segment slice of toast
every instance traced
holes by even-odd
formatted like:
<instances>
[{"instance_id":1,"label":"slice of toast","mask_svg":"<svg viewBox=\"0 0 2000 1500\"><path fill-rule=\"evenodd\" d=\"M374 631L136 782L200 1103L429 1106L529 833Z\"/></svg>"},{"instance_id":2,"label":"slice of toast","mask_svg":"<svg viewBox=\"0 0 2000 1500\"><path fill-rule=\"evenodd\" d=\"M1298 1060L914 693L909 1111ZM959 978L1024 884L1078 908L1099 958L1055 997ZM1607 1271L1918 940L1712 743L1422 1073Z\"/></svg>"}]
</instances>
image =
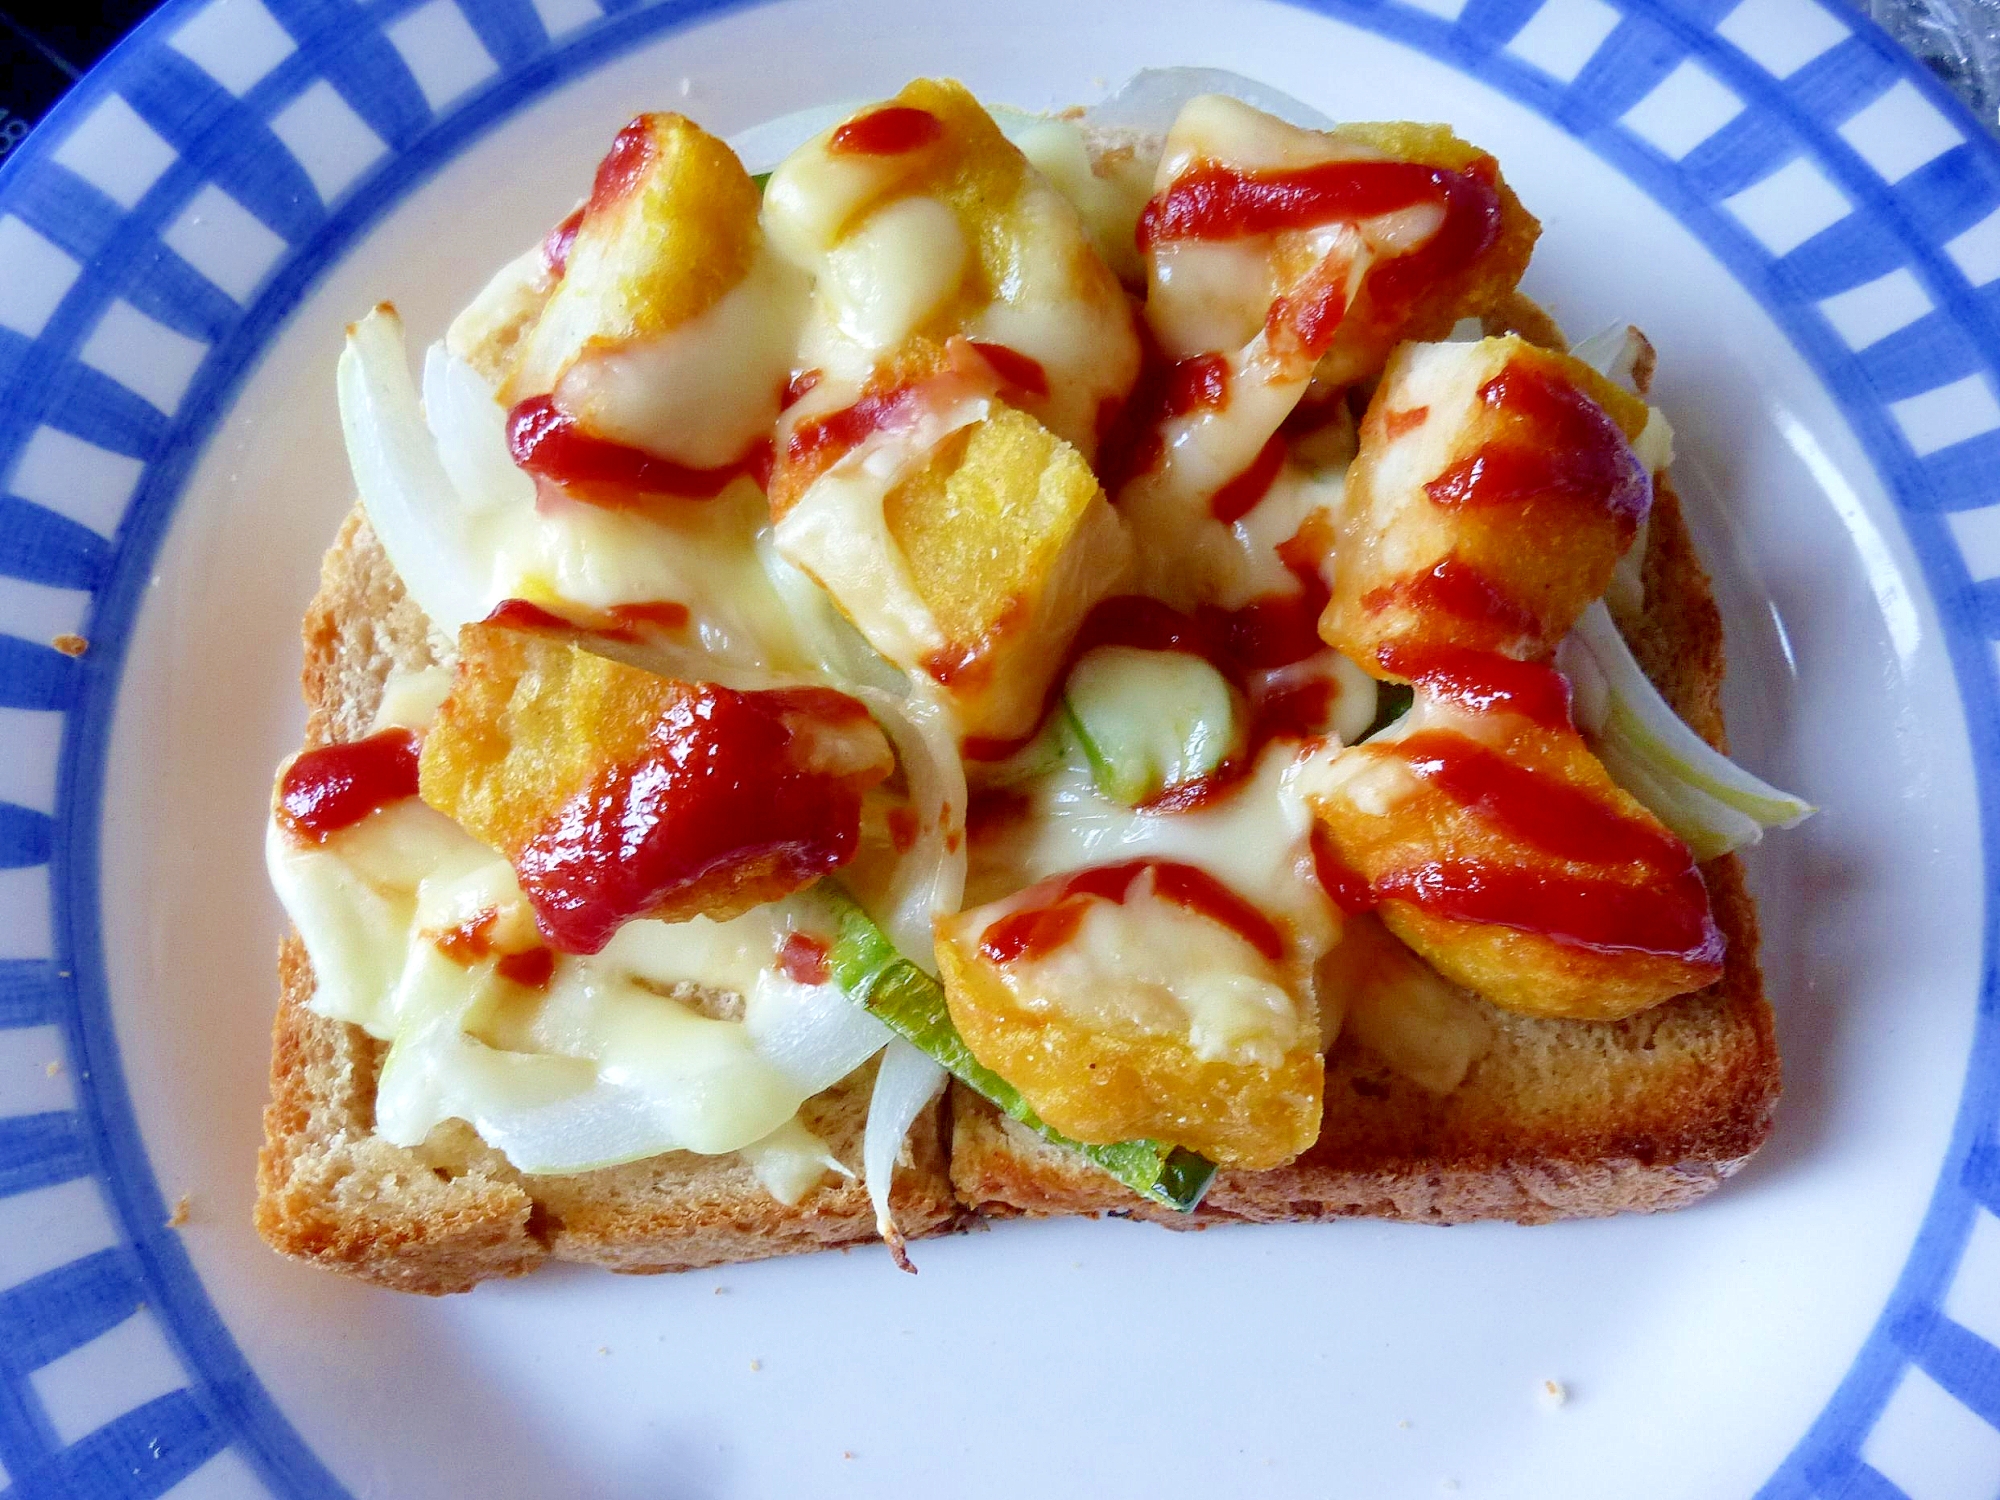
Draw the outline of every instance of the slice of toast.
<instances>
[{"instance_id":1,"label":"slice of toast","mask_svg":"<svg viewBox=\"0 0 2000 1500\"><path fill-rule=\"evenodd\" d=\"M373 1134L374 1087L386 1045L309 1007L315 983L303 946L294 934L283 945L265 1145L260 1154L255 1224L275 1250L394 1289L434 1294L465 1290L486 1277L520 1275L548 1260L582 1262L634 1274L678 1270L877 1240L874 1215L860 1176L861 1148L874 1072L873 1063L807 1102L801 1118L855 1177L827 1177L793 1207L774 1199L740 1158L679 1152L581 1174L527 1177L456 1121L440 1129L419 1149L396 1147ZM368 734L389 672L433 665L449 647L411 600L357 506L328 554L304 627L308 747ZM945 1168L948 1101L942 1097L912 1125L892 1190L897 1225L911 1238L948 1229L961 1218Z\"/></svg>"},{"instance_id":2,"label":"slice of toast","mask_svg":"<svg viewBox=\"0 0 2000 1500\"><path fill-rule=\"evenodd\" d=\"M1437 1097L1400 1076L1352 1039L1340 1039L1327 1059L1324 1120L1318 1142L1296 1162L1274 1171L1220 1173L1200 1209L1187 1216L1145 1201L1068 1152L1049 1146L961 1087L954 1086L951 1171L965 1205L985 1215L1115 1213L1186 1228L1231 1221L1295 1221L1364 1216L1446 1223L1488 1218L1533 1222L1679 1207L1706 1193L1743 1164L1767 1136L1780 1085L1779 1062L1758 966L1756 917L1737 859L1729 855L1703 867L1718 921L1729 943L1722 981L1616 1023L1528 1018L1486 1006L1495 1041L1455 1091ZM1663 482L1647 530L1642 613L1620 622L1636 657L1671 705L1703 738L1724 749L1720 696L1724 665L1720 618L1675 495Z\"/></svg>"}]
</instances>

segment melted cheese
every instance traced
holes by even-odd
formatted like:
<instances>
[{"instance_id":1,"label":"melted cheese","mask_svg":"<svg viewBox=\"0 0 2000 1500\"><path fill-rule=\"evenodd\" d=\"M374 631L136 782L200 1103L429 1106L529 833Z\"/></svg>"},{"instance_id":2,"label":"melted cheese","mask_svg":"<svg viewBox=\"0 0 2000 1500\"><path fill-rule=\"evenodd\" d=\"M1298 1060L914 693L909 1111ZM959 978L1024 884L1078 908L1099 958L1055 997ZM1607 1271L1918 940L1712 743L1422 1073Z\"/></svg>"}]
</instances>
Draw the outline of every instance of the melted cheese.
<instances>
[{"instance_id":1,"label":"melted cheese","mask_svg":"<svg viewBox=\"0 0 2000 1500\"><path fill-rule=\"evenodd\" d=\"M795 1122L800 1103L864 1062L888 1035L831 984L802 985L773 966L779 946L798 923L813 924L813 909L796 902L768 905L727 923L632 921L593 958L558 956L547 989L533 992L499 979L491 958L463 966L445 955L436 936L493 912L492 941L514 951L535 941L532 918L509 865L440 814L413 800L392 804L319 846L303 847L272 822L266 838L270 875L312 958L317 984L311 1007L391 1043L378 1084L376 1131L396 1145L417 1146L445 1119L463 1119L525 1173L572 1172L677 1150L718 1154L750 1148L776 1192L800 1191L804 1160L820 1147ZM740 995L740 1017L719 1018L670 995Z\"/></svg>"},{"instance_id":2,"label":"melted cheese","mask_svg":"<svg viewBox=\"0 0 2000 1500\"><path fill-rule=\"evenodd\" d=\"M971 248L955 214L935 198L912 196L895 200L874 212L823 257L818 285L821 309L842 336L863 349L880 352L898 348L958 293L971 257Z\"/></svg>"},{"instance_id":3,"label":"melted cheese","mask_svg":"<svg viewBox=\"0 0 2000 1500\"><path fill-rule=\"evenodd\" d=\"M991 398L975 394L956 394L940 383L937 396L910 427L874 433L816 480L775 526L775 548L787 561L820 581L874 649L897 666L910 670L945 644L944 634L918 591L906 560L888 530L884 502L899 480L946 436L985 418L991 410Z\"/></svg>"},{"instance_id":4,"label":"melted cheese","mask_svg":"<svg viewBox=\"0 0 2000 1500\"><path fill-rule=\"evenodd\" d=\"M660 334L607 345L592 343L568 365L554 389L558 404L593 434L698 468L722 467L738 461L753 443L770 435L804 317L806 282L794 268L764 247L744 278L702 313Z\"/></svg>"},{"instance_id":5,"label":"melted cheese","mask_svg":"<svg viewBox=\"0 0 2000 1500\"><path fill-rule=\"evenodd\" d=\"M1309 965L1338 937L1339 919L1316 880L1310 846L1312 815L1300 791L1318 766L1333 759L1331 748L1302 753L1298 746L1283 743L1267 748L1251 775L1211 803L1193 811L1162 813L1125 808L1100 794L1088 769L1069 765L1030 788L1028 813L973 845L965 904L980 905L1018 891L1047 876L1147 857L1170 859L1199 867L1285 925L1295 958Z\"/></svg>"},{"instance_id":6,"label":"melted cheese","mask_svg":"<svg viewBox=\"0 0 2000 1500\"><path fill-rule=\"evenodd\" d=\"M1220 923L1161 898L1150 889L1151 876L1141 876L1147 887L1130 892L1122 903L1090 901L1074 937L1046 957L995 966L994 972L1023 1008L1033 1014L1057 1006L1086 1026L1183 1036L1200 1059L1277 1068L1305 1035L1309 1019L1286 985L1286 976L1241 936ZM994 908L995 921L1010 909L1003 902Z\"/></svg>"},{"instance_id":7,"label":"melted cheese","mask_svg":"<svg viewBox=\"0 0 2000 1500\"><path fill-rule=\"evenodd\" d=\"M1087 455L1093 451L1099 406L1125 394L1137 373L1139 353L1124 295L1097 260L1076 207L1030 164L1011 199L962 210L905 184L927 159L925 153L877 156L830 152L831 130L804 144L775 169L765 190L763 219L770 242L813 278L818 288L801 342L803 363L859 381L919 333L940 343L955 334L1005 345L1042 365L1049 391L1032 405L1038 419ZM970 278L976 242L1002 244L1006 275L981 295Z\"/></svg>"}]
</instances>

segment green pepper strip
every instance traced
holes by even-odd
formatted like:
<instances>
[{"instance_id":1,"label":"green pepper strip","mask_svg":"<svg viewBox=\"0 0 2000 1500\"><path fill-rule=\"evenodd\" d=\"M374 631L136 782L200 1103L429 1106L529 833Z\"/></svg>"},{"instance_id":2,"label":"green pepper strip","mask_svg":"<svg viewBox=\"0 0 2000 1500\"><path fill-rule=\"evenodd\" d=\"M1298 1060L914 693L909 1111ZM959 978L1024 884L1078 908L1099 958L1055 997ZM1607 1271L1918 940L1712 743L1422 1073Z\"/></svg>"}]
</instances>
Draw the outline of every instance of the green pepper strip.
<instances>
[{"instance_id":1,"label":"green pepper strip","mask_svg":"<svg viewBox=\"0 0 2000 1500\"><path fill-rule=\"evenodd\" d=\"M859 905L828 880L818 888L830 900L838 919L838 933L829 958L841 989L957 1078L1012 1117L1052 1143L1077 1152L1132 1189L1161 1204L1184 1212L1194 1210L1214 1177L1215 1165L1197 1154L1148 1139L1097 1145L1075 1142L1045 1124L1015 1088L976 1060L951 1021L942 986L899 953Z\"/></svg>"}]
</instances>

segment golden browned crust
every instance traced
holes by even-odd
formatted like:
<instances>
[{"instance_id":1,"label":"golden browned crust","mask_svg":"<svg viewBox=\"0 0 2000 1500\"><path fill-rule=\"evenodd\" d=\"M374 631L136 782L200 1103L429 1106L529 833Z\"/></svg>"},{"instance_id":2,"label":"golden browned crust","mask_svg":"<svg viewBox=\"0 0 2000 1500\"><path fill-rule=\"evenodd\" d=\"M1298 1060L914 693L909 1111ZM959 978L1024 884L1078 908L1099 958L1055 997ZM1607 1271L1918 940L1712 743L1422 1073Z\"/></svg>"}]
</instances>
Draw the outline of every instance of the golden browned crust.
<instances>
[{"instance_id":1,"label":"golden browned crust","mask_svg":"<svg viewBox=\"0 0 2000 1500\"><path fill-rule=\"evenodd\" d=\"M384 1048L358 1028L312 1012L313 973L295 935L283 944L265 1144L260 1154L255 1224L267 1243L286 1254L393 1289L434 1294L462 1291L490 1277L520 1275L551 1259L640 1273L678 1270L877 1240L874 1215L859 1176L872 1066L808 1101L803 1118L855 1177L829 1178L790 1208L771 1197L740 1159L677 1152L637 1163L573 1175L524 1177L462 1125L444 1126L418 1150L393 1146L373 1134L374 1086ZM357 507L329 552L304 628L308 745L358 737L370 726L389 670L430 666L446 647L409 599ZM899 1226L910 1239L952 1228L961 1217L946 1172L947 1101L941 1099L913 1125L891 1197Z\"/></svg>"},{"instance_id":2,"label":"golden browned crust","mask_svg":"<svg viewBox=\"0 0 2000 1500\"><path fill-rule=\"evenodd\" d=\"M1767 1137L1780 1085L1779 1060L1758 964L1756 915L1735 857L1705 866L1716 916L1730 946L1721 982L1616 1023L1542 1020L1486 1008L1496 1039L1457 1091L1441 1097L1424 1092L1352 1041L1338 1042L1327 1060L1326 1105L1319 1141L1294 1164L1270 1172L1221 1172L1200 1210L1185 1216L1147 1203L1073 1155L1047 1146L956 1085L951 1176L962 1201L985 1215L1117 1212L1189 1229L1219 1222L1320 1220L1359 1215L1445 1223L1487 1218L1533 1222L1680 1207L1707 1193L1742 1165ZM1636 657L1683 719L1713 743L1724 744L1720 703L1724 658L1719 614L1672 489L1662 483L1648 531L1643 614L1623 623Z\"/></svg>"}]
</instances>

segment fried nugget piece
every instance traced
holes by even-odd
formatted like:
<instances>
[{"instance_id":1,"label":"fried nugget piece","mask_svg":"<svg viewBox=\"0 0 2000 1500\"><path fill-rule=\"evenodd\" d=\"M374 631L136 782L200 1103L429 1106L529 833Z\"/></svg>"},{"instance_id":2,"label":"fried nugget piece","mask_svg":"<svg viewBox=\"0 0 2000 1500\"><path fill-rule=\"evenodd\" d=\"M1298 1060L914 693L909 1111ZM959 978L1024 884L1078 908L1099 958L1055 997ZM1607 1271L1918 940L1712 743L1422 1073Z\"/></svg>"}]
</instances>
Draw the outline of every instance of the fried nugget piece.
<instances>
[{"instance_id":1,"label":"fried nugget piece","mask_svg":"<svg viewBox=\"0 0 2000 1500\"><path fill-rule=\"evenodd\" d=\"M721 920L811 883L854 855L862 794L894 769L889 742L856 699L825 688L740 692L710 683L671 680L594 654L571 640L493 624L464 626L453 687L423 743L419 795L511 860L550 945L567 952L595 953L625 919L643 915L678 921L700 913Z\"/></svg>"},{"instance_id":2,"label":"fried nugget piece","mask_svg":"<svg viewBox=\"0 0 2000 1500\"><path fill-rule=\"evenodd\" d=\"M562 257L561 274L536 323L524 338L502 398L511 401L553 390L564 371L585 351L639 341L677 327L705 312L748 274L760 240L758 188L728 145L679 114L641 114L622 130L601 164Z\"/></svg>"},{"instance_id":3,"label":"fried nugget piece","mask_svg":"<svg viewBox=\"0 0 2000 1500\"><path fill-rule=\"evenodd\" d=\"M1391 360L1362 424L1334 537L1335 587L1320 622L1321 637L1373 672L1378 651L1387 643L1454 644L1531 660L1546 655L1605 588L1651 505L1651 466L1633 445L1665 464L1647 404L1576 360L1508 336L1483 341L1404 346Z\"/></svg>"},{"instance_id":4,"label":"fried nugget piece","mask_svg":"<svg viewBox=\"0 0 2000 1500\"><path fill-rule=\"evenodd\" d=\"M1352 911L1376 907L1385 925L1447 978L1521 1014L1609 1021L1718 980L1724 947L1700 872L1686 846L1609 777L1567 718L1565 687L1553 669L1445 647L1422 653L1404 647L1389 653L1389 670L1417 682L1417 703L1397 726L1326 761L1305 790L1319 823L1316 847L1329 888Z\"/></svg>"},{"instance_id":5,"label":"fried nugget piece","mask_svg":"<svg viewBox=\"0 0 2000 1500\"><path fill-rule=\"evenodd\" d=\"M1024 412L1001 406L984 419L954 429L920 454L876 501L857 492L869 476L830 473L781 516L776 537L781 552L820 581L875 648L899 666L926 672L952 700L968 738L1005 740L1033 732L1072 635L1095 602L1122 587L1132 571L1132 548L1127 532L1080 453ZM880 530L855 524L880 503ZM908 399L926 399L920 387Z\"/></svg>"},{"instance_id":6,"label":"fried nugget piece","mask_svg":"<svg viewBox=\"0 0 2000 1500\"><path fill-rule=\"evenodd\" d=\"M818 279L818 306L841 340L857 344L880 365L901 359L912 340L968 339L992 354L991 389L1048 426L1087 456L1093 456L1100 409L1125 397L1137 378L1141 351L1121 284L1096 252L1073 206L1032 167L963 84L948 80L916 80L885 104L871 107L795 153L771 176L764 215L775 243ZM787 455L781 442L776 483L784 487Z\"/></svg>"},{"instance_id":7,"label":"fried nugget piece","mask_svg":"<svg viewBox=\"0 0 2000 1500\"><path fill-rule=\"evenodd\" d=\"M1049 1125L1089 1144L1146 1138L1188 1147L1224 1165L1258 1169L1281 1165L1309 1147L1318 1134L1323 1084L1316 1018L1302 987L1286 966L1282 938L1270 920L1193 867L1144 862L1063 876L939 923L937 954L952 1019L976 1057L1016 1087Z\"/></svg>"}]
</instances>

